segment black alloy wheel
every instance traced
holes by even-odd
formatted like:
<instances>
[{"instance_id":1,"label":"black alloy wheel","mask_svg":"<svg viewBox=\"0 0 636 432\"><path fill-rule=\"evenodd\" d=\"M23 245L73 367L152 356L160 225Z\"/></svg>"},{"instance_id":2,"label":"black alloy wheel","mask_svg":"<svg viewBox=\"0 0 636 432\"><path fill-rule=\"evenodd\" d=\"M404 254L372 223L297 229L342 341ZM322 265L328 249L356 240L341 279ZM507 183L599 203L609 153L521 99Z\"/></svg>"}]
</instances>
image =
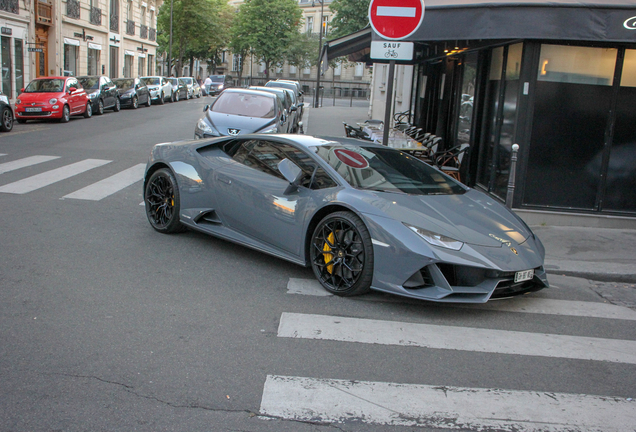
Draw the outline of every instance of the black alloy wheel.
<instances>
[{"instance_id":1,"label":"black alloy wheel","mask_svg":"<svg viewBox=\"0 0 636 432\"><path fill-rule=\"evenodd\" d=\"M7 132L11 131L13 127L14 118L12 112L10 108L5 106L1 108L0 117L0 131Z\"/></svg>"},{"instance_id":2,"label":"black alloy wheel","mask_svg":"<svg viewBox=\"0 0 636 432\"><path fill-rule=\"evenodd\" d=\"M351 296L365 294L370 290L373 274L373 249L370 235L362 220L353 213L346 211L331 213L321 220L313 234L310 247L310 255L311 265L315 275L324 288L331 293L341 296Z\"/></svg>"},{"instance_id":3,"label":"black alloy wheel","mask_svg":"<svg viewBox=\"0 0 636 432\"><path fill-rule=\"evenodd\" d=\"M103 115L104 113L104 103L102 99L101 98L98 102L98 108L96 114L99 115Z\"/></svg>"},{"instance_id":4,"label":"black alloy wheel","mask_svg":"<svg viewBox=\"0 0 636 432\"><path fill-rule=\"evenodd\" d=\"M144 199L147 217L152 227L157 231L163 233L176 233L185 231L186 227L179 222L180 198L177 182L172 172L168 168L163 168L153 173L147 183L144 193Z\"/></svg>"},{"instance_id":5,"label":"black alloy wheel","mask_svg":"<svg viewBox=\"0 0 636 432\"><path fill-rule=\"evenodd\" d=\"M86 108L84 114L83 113L84 118L90 118L92 115L92 103L89 101L86 106Z\"/></svg>"},{"instance_id":6,"label":"black alloy wheel","mask_svg":"<svg viewBox=\"0 0 636 432\"><path fill-rule=\"evenodd\" d=\"M68 105L64 105L63 110L62 117L59 119L60 123L66 123L70 121L70 109Z\"/></svg>"},{"instance_id":7,"label":"black alloy wheel","mask_svg":"<svg viewBox=\"0 0 636 432\"><path fill-rule=\"evenodd\" d=\"M138 100L137 96L134 96L132 100L132 107L133 109L137 109L138 107Z\"/></svg>"}]
</instances>

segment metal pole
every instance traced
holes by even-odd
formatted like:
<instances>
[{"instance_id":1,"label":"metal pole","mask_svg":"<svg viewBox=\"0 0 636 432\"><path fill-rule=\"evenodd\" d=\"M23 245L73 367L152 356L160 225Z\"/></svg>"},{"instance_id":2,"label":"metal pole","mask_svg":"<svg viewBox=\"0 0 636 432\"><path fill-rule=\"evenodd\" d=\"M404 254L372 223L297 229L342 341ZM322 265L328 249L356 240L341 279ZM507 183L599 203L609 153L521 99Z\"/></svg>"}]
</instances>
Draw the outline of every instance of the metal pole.
<instances>
[{"instance_id":1,"label":"metal pole","mask_svg":"<svg viewBox=\"0 0 636 432\"><path fill-rule=\"evenodd\" d=\"M168 71L167 76L171 76L172 60L172 47L173 25L173 0L171 0L170 7L170 27L169 42L168 67Z\"/></svg>"},{"instance_id":2,"label":"metal pole","mask_svg":"<svg viewBox=\"0 0 636 432\"><path fill-rule=\"evenodd\" d=\"M317 67L316 91L314 108L319 108L320 88L321 65L322 55L322 46L323 24L324 0L320 0L321 2L320 27L319 28L320 33L319 36L319 55Z\"/></svg>"},{"instance_id":3,"label":"metal pole","mask_svg":"<svg viewBox=\"0 0 636 432\"><path fill-rule=\"evenodd\" d=\"M519 148L519 144L513 144L512 147L511 164L510 169L508 186L506 200L506 206L511 209L512 207L515 185L516 169L517 155Z\"/></svg>"},{"instance_id":4,"label":"metal pole","mask_svg":"<svg viewBox=\"0 0 636 432\"><path fill-rule=\"evenodd\" d=\"M388 147L388 141L390 125L392 103L393 85L395 70L396 60L391 60L389 64L389 73L387 85L386 100L385 112L385 116L383 128L383 139L382 144Z\"/></svg>"}]
</instances>

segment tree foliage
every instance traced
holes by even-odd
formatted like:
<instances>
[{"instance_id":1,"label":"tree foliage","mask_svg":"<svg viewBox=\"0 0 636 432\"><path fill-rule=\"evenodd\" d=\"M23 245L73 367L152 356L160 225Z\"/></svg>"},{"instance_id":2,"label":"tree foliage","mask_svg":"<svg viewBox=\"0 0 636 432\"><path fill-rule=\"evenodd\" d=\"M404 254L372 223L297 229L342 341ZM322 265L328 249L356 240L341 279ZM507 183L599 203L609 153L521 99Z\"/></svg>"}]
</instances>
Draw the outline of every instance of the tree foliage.
<instances>
[{"instance_id":1,"label":"tree foliage","mask_svg":"<svg viewBox=\"0 0 636 432\"><path fill-rule=\"evenodd\" d=\"M270 68L275 65L282 64L286 59L288 52L288 47L300 36L299 29L302 13L296 0L246 0L239 8L232 25L232 40L229 45L236 54L248 49L260 61L265 63L266 75L269 76Z\"/></svg>"},{"instance_id":2,"label":"tree foliage","mask_svg":"<svg viewBox=\"0 0 636 432\"><path fill-rule=\"evenodd\" d=\"M369 25L368 12L370 0L333 0L329 6L331 11L336 13L331 23L331 30L330 37L337 38L359 31Z\"/></svg>"},{"instance_id":3,"label":"tree foliage","mask_svg":"<svg viewBox=\"0 0 636 432\"><path fill-rule=\"evenodd\" d=\"M206 59L213 64L218 52L228 43L228 29L230 24L231 14L226 0L173 0L172 49L173 61L177 69L177 76L181 75L184 59L189 58L191 63L193 58ZM157 16L158 38L158 51L169 52L170 16L171 0L166 0L162 5Z\"/></svg>"}]
</instances>

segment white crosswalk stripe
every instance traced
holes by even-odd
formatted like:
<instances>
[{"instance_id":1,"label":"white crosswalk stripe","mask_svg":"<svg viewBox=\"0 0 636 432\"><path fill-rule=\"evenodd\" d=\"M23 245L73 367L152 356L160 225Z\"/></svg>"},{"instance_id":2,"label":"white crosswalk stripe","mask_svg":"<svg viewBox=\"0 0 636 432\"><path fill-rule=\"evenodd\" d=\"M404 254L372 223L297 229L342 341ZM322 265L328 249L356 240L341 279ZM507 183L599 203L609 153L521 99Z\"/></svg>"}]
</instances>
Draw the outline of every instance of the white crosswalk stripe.
<instances>
[{"instance_id":1,"label":"white crosswalk stripe","mask_svg":"<svg viewBox=\"0 0 636 432\"><path fill-rule=\"evenodd\" d=\"M636 364L636 341L511 331L465 327L445 326L332 316L292 313L282 313L278 331L278 337L327 340L387 345L392 345L506 354L603 361L631 364Z\"/></svg>"},{"instance_id":2,"label":"white crosswalk stripe","mask_svg":"<svg viewBox=\"0 0 636 432\"><path fill-rule=\"evenodd\" d=\"M413 426L445 429L554 432L590 431L617 432L634 431L636 423L636 401L613 397L528 391L451 387L360 381L281 376L268 375L265 383L260 408L260 414L299 421L309 421L318 423L355 421L396 426Z\"/></svg>"},{"instance_id":3,"label":"white crosswalk stripe","mask_svg":"<svg viewBox=\"0 0 636 432\"><path fill-rule=\"evenodd\" d=\"M122 189L142 180L146 164L139 164L120 172L112 176L93 184L65 196L62 198L98 201L117 192Z\"/></svg>"},{"instance_id":4,"label":"white crosswalk stripe","mask_svg":"<svg viewBox=\"0 0 636 432\"><path fill-rule=\"evenodd\" d=\"M55 169L0 187L0 193L24 194L45 187L60 181L77 175L89 170L102 166L111 162L110 160L91 159L88 159Z\"/></svg>"},{"instance_id":5,"label":"white crosswalk stripe","mask_svg":"<svg viewBox=\"0 0 636 432\"><path fill-rule=\"evenodd\" d=\"M16 170L22 168L57 159L60 157L58 156L49 156L38 155L29 157L17 160L0 164L0 174Z\"/></svg>"}]
</instances>

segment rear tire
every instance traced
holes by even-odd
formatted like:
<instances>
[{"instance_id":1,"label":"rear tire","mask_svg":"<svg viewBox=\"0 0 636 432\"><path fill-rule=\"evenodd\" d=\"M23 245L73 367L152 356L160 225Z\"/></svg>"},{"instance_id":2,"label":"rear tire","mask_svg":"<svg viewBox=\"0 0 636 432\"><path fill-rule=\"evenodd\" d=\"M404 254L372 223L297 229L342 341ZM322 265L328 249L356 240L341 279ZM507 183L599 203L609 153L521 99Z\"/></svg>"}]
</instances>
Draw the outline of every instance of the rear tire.
<instances>
[{"instance_id":1,"label":"rear tire","mask_svg":"<svg viewBox=\"0 0 636 432\"><path fill-rule=\"evenodd\" d=\"M7 132L11 131L13 127L14 119L11 109L5 105L0 112L0 131Z\"/></svg>"},{"instance_id":2,"label":"rear tire","mask_svg":"<svg viewBox=\"0 0 636 432\"><path fill-rule=\"evenodd\" d=\"M119 97L118 98L117 96L115 105L113 109L114 112L119 112L121 109L121 103Z\"/></svg>"},{"instance_id":3,"label":"rear tire","mask_svg":"<svg viewBox=\"0 0 636 432\"><path fill-rule=\"evenodd\" d=\"M134 109L137 109L138 107L138 99L135 95L135 97L133 97L132 102L132 106L130 106Z\"/></svg>"},{"instance_id":4,"label":"rear tire","mask_svg":"<svg viewBox=\"0 0 636 432\"><path fill-rule=\"evenodd\" d=\"M152 104L152 100L150 95L148 94L147 96L146 107L150 107Z\"/></svg>"}]
</instances>

